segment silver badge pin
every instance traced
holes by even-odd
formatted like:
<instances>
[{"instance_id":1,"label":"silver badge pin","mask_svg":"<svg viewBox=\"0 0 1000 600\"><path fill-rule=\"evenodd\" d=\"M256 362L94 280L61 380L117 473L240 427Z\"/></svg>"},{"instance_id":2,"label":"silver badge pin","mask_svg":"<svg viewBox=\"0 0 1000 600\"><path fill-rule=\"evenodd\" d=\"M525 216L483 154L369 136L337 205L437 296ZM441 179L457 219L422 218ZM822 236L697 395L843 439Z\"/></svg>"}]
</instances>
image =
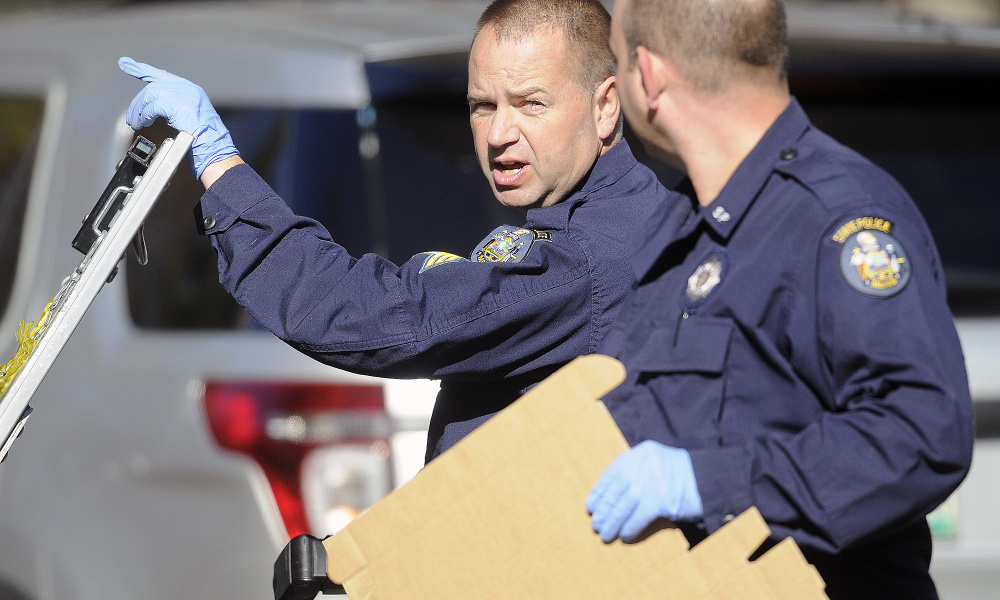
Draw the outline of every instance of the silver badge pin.
<instances>
[{"instance_id":1,"label":"silver badge pin","mask_svg":"<svg viewBox=\"0 0 1000 600\"><path fill-rule=\"evenodd\" d=\"M721 223L727 222L732 217L722 206L717 206L713 211L711 216Z\"/></svg>"}]
</instances>

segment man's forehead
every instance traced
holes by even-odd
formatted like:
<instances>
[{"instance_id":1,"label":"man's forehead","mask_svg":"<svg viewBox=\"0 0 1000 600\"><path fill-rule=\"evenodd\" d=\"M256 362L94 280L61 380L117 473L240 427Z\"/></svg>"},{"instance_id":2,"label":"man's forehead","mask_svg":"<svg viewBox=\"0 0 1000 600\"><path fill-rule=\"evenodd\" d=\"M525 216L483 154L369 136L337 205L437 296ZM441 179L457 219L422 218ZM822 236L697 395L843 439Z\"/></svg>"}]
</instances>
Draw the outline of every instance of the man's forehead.
<instances>
[{"instance_id":1,"label":"man's forehead","mask_svg":"<svg viewBox=\"0 0 1000 600\"><path fill-rule=\"evenodd\" d=\"M495 32L484 29L476 39L470 59L470 70L469 87L470 93L483 85L492 85L501 80L510 91L519 95L526 95L552 87L569 78L570 67L563 58L565 45L563 40L557 40L552 37L561 33L539 27L531 34L497 40Z\"/></svg>"},{"instance_id":2,"label":"man's forehead","mask_svg":"<svg viewBox=\"0 0 1000 600\"><path fill-rule=\"evenodd\" d=\"M527 23L519 22L518 24L492 23L484 25L475 38L475 42L490 40L495 43L510 43L515 44L537 39L544 39L565 41L565 31L559 24L545 21L535 23Z\"/></svg>"},{"instance_id":3,"label":"man's forehead","mask_svg":"<svg viewBox=\"0 0 1000 600\"><path fill-rule=\"evenodd\" d=\"M553 27L543 25L523 32L509 32L500 36L492 26L484 27L476 38L472 48L474 56L477 50L488 56L501 54L506 57L521 56L527 58L531 55L541 52L553 54L565 52L566 40L562 31Z\"/></svg>"}]
</instances>

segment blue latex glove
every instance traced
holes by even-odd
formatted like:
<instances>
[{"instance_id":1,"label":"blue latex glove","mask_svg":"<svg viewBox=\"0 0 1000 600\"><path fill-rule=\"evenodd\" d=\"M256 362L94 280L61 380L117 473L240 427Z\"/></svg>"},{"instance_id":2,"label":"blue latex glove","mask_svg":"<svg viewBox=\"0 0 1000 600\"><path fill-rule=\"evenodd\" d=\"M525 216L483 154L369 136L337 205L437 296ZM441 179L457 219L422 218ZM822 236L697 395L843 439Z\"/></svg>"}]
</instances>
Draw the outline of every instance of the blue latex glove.
<instances>
[{"instance_id":1,"label":"blue latex glove","mask_svg":"<svg viewBox=\"0 0 1000 600\"><path fill-rule=\"evenodd\" d=\"M608 466L587 498L587 508L591 515L594 531L599 533L606 543L620 537L627 542L633 540L657 518L664 517L673 521L697 521L703 517L703 509L689 454L686 450L666 446L654 441L647 440L623 453Z\"/></svg>"},{"instance_id":2,"label":"blue latex glove","mask_svg":"<svg viewBox=\"0 0 1000 600\"><path fill-rule=\"evenodd\" d=\"M143 63L139 63L128 57L119 58L118 64L122 71L149 84L131 101L125 120L135 131L151 125L158 117L163 117L171 127L191 134L194 138L189 156L191 170L199 179L207 166L214 162L238 154L228 131L202 88L185 79Z\"/></svg>"}]
</instances>

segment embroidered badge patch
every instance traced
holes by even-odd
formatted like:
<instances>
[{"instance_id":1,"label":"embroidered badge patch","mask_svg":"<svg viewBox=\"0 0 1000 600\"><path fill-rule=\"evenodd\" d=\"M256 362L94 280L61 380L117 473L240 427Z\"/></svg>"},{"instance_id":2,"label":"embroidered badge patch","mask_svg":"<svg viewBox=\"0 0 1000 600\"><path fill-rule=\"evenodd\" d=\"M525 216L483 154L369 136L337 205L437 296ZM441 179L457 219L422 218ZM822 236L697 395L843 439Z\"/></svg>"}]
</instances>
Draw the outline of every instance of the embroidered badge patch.
<instances>
[{"instance_id":1,"label":"embroidered badge patch","mask_svg":"<svg viewBox=\"0 0 1000 600\"><path fill-rule=\"evenodd\" d=\"M535 232L529 229L501 226L496 229L478 245L476 250L471 257L473 261L494 263L505 262L520 262L526 255L537 236Z\"/></svg>"},{"instance_id":2,"label":"embroidered badge patch","mask_svg":"<svg viewBox=\"0 0 1000 600\"><path fill-rule=\"evenodd\" d=\"M840 227L833 237L834 241L841 243L840 265L842 274L849 285L855 289L869 296L884 298L894 295L903 289L909 280L911 271L905 250L899 242L890 234L892 223L884 219L872 217L864 217L849 222Z\"/></svg>"},{"instance_id":3,"label":"embroidered badge patch","mask_svg":"<svg viewBox=\"0 0 1000 600\"><path fill-rule=\"evenodd\" d=\"M465 258L454 254L436 251L434 252L425 252L426 257L418 273L422 273L431 268L444 264L456 261L465 261Z\"/></svg>"},{"instance_id":4,"label":"embroidered badge patch","mask_svg":"<svg viewBox=\"0 0 1000 600\"><path fill-rule=\"evenodd\" d=\"M722 248L716 248L706 256L692 274L688 277L686 289L681 298L681 308L688 313L695 313L709 298L726 276L729 264L728 253Z\"/></svg>"}]
</instances>

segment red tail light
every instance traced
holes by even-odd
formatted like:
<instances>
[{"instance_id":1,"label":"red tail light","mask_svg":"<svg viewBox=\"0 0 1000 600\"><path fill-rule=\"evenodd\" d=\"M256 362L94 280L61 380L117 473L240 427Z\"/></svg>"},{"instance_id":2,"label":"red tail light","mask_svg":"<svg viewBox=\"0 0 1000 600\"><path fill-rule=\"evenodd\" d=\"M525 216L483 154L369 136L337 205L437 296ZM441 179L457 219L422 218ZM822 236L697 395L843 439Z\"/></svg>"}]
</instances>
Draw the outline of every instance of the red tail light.
<instances>
[{"instance_id":1,"label":"red tail light","mask_svg":"<svg viewBox=\"0 0 1000 600\"><path fill-rule=\"evenodd\" d=\"M289 536L310 533L319 536L332 534L387 493L391 486L389 437L390 425L385 413L382 387L377 385L347 385L211 381L206 384L204 398L209 427L219 446L252 457L259 464L269 483Z\"/></svg>"}]
</instances>

